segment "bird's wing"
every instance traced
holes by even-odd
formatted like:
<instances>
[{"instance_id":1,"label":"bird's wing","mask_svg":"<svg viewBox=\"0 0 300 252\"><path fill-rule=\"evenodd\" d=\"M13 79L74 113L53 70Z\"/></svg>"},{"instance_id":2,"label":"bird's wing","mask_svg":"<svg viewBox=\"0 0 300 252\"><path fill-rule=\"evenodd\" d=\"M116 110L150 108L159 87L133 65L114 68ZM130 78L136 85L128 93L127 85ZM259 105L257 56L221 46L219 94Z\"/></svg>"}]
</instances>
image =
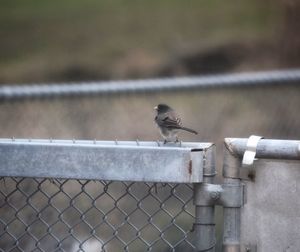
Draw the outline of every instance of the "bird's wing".
<instances>
[{"instance_id":1,"label":"bird's wing","mask_svg":"<svg viewBox=\"0 0 300 252\"><path fill-rule=\"evenodd\" d=\"M179 128L183 127L181 125L181 121L179 117L177 117L175 113L166 113L161 119L162 123L164 127L173 128Z\"/></svg>"}]
</instances>

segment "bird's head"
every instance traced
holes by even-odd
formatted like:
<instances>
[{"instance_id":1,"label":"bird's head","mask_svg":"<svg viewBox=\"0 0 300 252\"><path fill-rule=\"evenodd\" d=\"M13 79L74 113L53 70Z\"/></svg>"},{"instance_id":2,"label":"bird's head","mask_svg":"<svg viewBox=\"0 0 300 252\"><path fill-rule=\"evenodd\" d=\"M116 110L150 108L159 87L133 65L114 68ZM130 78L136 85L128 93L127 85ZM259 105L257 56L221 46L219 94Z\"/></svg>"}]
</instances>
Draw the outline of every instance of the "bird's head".
<instances>
[{"instance_id":1,"label":"bird's head","mask_svg":"<svg viewBox=\"0 0 300 252\"><path fill-rule=\"evenodd\" d=\"M154 108L157 112L158 113L162 113L166 112L170 110L172 110L168 105L164 104L159 104L155 107Z\"/></svg>"}]
</instances>

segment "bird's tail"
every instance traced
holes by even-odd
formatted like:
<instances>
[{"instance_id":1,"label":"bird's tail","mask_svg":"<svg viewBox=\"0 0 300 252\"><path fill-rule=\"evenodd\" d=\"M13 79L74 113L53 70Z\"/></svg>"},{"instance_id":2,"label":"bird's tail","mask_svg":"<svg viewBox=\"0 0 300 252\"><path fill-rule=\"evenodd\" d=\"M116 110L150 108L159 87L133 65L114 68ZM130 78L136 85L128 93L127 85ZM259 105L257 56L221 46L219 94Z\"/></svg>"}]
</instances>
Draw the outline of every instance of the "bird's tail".
<instances>
[{"instance_id":1,"label":"bird's tail","mask_svg":"<svg viewBox=\"0 0 300 252\"><path fill-rule=\"evenodd\" d=\"M184 127L181 127L181 129L189 132L197 135L198 133L198 132L192 129Z\"/></svg>"}]
</instances>

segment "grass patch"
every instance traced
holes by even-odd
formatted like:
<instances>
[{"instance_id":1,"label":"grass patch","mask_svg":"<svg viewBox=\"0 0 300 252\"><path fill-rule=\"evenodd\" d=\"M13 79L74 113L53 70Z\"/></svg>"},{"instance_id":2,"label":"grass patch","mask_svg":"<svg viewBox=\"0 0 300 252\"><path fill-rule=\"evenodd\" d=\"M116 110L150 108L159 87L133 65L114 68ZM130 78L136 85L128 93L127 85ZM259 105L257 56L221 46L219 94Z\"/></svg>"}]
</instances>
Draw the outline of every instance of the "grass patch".
<instances>
[{"instance_id":1,"label":"grass patch","mask_svg":"<svg viewBox=\"0 0 300 252\"><path fill-rule=\"evenodd\" d=\"M28 69L42 70L34 66L41 61L45 68L61 68L71 64L88 66L87 68L105 69L111 68L115 62L124 57L129 51L142 50L161 55L162 58L166 57L186 48L200 48L212 44L220 44L226 41L238 41L242 39L271 38L274 34L274 28L280 18L280 13L276 4L250 0L241 2L230 0L225 3L219 0L205 1L192 0L188 1L170 0L157 1L91 0L84 1L72 0L50 1L18 0L1 3L0 16L0 65L4 72L9 72L12 68L14 73Z\"/></svg>"}]
</instances>

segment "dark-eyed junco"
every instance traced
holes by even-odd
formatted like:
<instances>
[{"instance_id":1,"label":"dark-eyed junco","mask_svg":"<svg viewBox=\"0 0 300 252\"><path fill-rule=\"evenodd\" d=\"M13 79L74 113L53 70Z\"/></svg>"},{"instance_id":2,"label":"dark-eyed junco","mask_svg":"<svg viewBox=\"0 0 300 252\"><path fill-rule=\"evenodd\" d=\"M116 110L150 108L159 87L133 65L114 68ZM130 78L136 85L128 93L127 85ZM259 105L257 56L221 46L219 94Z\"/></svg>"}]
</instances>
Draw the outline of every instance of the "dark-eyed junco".
<instances>
[{"instance_id":1,"label":"dark-eyed junco","mask_svg":"<svg viewBox=\"0 0 300 252\"><path fill-rule=\"evenodd\" d=\"M159 128L161 134L165 140L165 142L176 142L178 141L177 134L179 130L184 130L190 132L194 134L198 134L198 132L192 129L188 128L182 126L181 121L180 119L172 108L165 104L159 104L153 109L155 109L157 113L155 117L155 121Z\"/></svg>"}]
</instances>

